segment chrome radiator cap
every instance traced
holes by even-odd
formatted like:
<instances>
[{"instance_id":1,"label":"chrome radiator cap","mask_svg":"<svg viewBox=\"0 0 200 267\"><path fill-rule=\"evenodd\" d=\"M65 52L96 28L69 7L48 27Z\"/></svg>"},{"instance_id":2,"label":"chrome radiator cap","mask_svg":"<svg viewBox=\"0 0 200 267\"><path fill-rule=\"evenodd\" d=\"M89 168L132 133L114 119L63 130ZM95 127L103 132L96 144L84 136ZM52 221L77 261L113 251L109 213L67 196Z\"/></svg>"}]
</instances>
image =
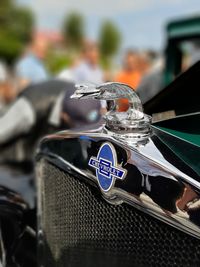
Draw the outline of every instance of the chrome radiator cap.
<instances>
[{"instance_id":1,"label":"chrome radiator cap","mask_svg":"<svg viewBox=\"0 0 200 267\"><path fill-rule=\"evenodd\" d=\"M80 85L76 85L76 89L75 93L70 98L83 99L96 99L100 100L109 101L107 112L104 116L105 126L103 130L107 133L125 141L130 142L136 143L149 137L151 133L150 125L151 123L151 117L143 113L143 109L142 104L134 89L127 85L122 83L110 82L95 86L94 84ZM118 100L123 98L127 99L129 104L128 110L124 112L118 112Z\"/></svg>"}]
</instances>

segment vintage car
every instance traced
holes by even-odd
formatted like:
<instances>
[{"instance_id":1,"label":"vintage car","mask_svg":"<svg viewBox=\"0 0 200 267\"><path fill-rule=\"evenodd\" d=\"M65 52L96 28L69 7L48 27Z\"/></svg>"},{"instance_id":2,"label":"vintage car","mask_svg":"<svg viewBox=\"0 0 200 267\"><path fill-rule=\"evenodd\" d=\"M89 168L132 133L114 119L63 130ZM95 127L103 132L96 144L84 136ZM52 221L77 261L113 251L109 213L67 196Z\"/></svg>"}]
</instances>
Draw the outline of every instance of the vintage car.
<instances>
[{"instance_id":1,"label":"vintage car","mask_svg":"<svg viewBox=\"0 0 200 267\"><path fill-rule=\"evenodd\" d=\"M186 70L190 66L199 60L200 31L200 16L198 15L196 16L192 16L169 21L166 27L166 31L165 33L166 37L165 54L165 66L163 74L163 85L166 86L173 81L175 77Z\"/></svg>"},{"instance_id":2,"label":"vintage car","mask_svg":"<svg viewBox=\"0 0 200 267\"><path fill-rule=\"evenodd\" d=\"M75 131L64 131L45 137L38 148L36 165L38 196L38 234L39 266L71 266L99 267L106 266L124 267L163 266L200 266L200 125L199 83L200 68L200 62L178 78L155 98L143 106L146 113L153 114L153 124L151 116L144 113L140 100L134 91L126 85L117 83L108 83L97 86L85 85L78 86L72 98L83 99L91 98L109 101L109 110L102 123L91 128L79 129ZM128 98L130 106L127 112L117 112L117 102L118 98Z\"/></svg>"},{"instance_id":3,"label":"vintage car","mask_svg":"<svg viewBox=\"0 0 200 267\"><path fill-rule=\"evenodd\" d=\"M189 52L187 44L195 45L197 52L199 48L200 28L200 19L197 17L171 22L167 27L166 63L156 95L144 103L144 112L152 117L144 115L138 97L125 85L109 84L94 88L85 88L78 97L91 97L110 100L110 110L103 123L90 128L61 132L47 137L42 141L37 154L38 208L38 257L40 266L190 266L200 266L199 215L199 118L199 87L200 64L198 63L170 84L180 73L186 70L185 57ZM0 165L0 266L36 266L36 217L34 177L32 160L36 141L47 131L41 126L37 136L29 136L29 140L12 141L11 147L1 146L0 159L24 159L23 164L16 162ZM129 97L131 108L127 114L118 114L114 108L114 100L122 97ZM18 147L23 147L27 153L15 153ZM111 95L101 95L105 88L111 90ZM168 84L164 90L159 91Z\"/></svg>"}]
</instances>

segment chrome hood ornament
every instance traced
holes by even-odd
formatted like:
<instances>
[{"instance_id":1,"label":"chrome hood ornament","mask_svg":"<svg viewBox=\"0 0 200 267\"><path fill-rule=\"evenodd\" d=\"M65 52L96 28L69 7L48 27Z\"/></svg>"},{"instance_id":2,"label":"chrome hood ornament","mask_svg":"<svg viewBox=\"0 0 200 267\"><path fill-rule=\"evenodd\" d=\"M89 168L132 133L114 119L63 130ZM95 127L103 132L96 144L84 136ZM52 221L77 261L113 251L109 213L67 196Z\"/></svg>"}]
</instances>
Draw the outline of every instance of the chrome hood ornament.
<instances>
[{"instance_id":1,"label":"chrome hood ornament","mask_svg":"<svg viewBox=\"0 0 200 267\"><path fill-rule=\"evenodd\" d=\"M143 113L142 103L137 95L133 89L129 86L125 84L121 83L114 82L110 82L99 85L89 84L84 84L76 85L76 92L70 97L77 99L95 99L109 101L109 106L107 112L104 116L105 124L104 130L117 137L131 142L137 142L146 139L151 133L150 127L151 121L151 117ZM117 100L124 98L128 99L129 103L129 107L127 111L123 112L118 112L118 105Z\"/></svg>"}]
</instances>

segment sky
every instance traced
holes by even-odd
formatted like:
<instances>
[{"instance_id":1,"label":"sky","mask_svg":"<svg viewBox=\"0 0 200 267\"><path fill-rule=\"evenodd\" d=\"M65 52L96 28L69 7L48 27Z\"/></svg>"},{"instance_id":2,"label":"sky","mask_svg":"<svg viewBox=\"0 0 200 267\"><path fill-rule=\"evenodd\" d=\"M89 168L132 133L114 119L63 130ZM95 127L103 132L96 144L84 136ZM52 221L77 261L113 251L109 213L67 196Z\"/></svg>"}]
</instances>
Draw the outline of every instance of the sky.
<instances>
[{"instance_id":1,"label":"sky","mask_svg":"<svg viewBox=\"0 0 200 267\"><path fill-rule=\"evenodd\" d=\"M36 17L36 25L39 30L54 30L59 31L61 28L64 16L74 11L81 13L85 16L86 24L86 33L87 37L94 40L98 38L99 28L102 22L107 19L112 20L118 27L122 35L123 40L122 47L124 48L151 49L161 50L164 48L165 40L165 29L166 23L172 19L186 17L196 15L200 15L200 0L15 0L21 5L26 5L32 9Z\"/></svg>"}]
</instances>

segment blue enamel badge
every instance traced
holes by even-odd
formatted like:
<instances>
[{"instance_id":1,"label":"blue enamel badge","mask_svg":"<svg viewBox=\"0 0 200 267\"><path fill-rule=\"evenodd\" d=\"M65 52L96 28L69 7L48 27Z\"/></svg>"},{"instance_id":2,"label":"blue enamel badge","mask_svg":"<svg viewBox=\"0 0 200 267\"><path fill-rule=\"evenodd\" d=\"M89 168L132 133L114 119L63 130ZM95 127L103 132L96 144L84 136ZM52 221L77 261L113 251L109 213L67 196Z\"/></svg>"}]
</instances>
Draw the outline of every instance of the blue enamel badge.
<instances>
[{"instance_id":1,"label":"blue enamel badge","mask_svg":"<svg viewBox=\"0 0 200 267\"><path fill-rule=\"evenodd\" d=\"M106 192L110 190L116 178L121 180L124 179L126 174L126 170L117 166L117 158L115 149L112 144L108 143L104 143L100 148L99 152L98 153L97 158L93 157L91 157L88 164L92 167L96 169L96 175L99 185L102 190Z\"/></svg>"}]
</instances>

